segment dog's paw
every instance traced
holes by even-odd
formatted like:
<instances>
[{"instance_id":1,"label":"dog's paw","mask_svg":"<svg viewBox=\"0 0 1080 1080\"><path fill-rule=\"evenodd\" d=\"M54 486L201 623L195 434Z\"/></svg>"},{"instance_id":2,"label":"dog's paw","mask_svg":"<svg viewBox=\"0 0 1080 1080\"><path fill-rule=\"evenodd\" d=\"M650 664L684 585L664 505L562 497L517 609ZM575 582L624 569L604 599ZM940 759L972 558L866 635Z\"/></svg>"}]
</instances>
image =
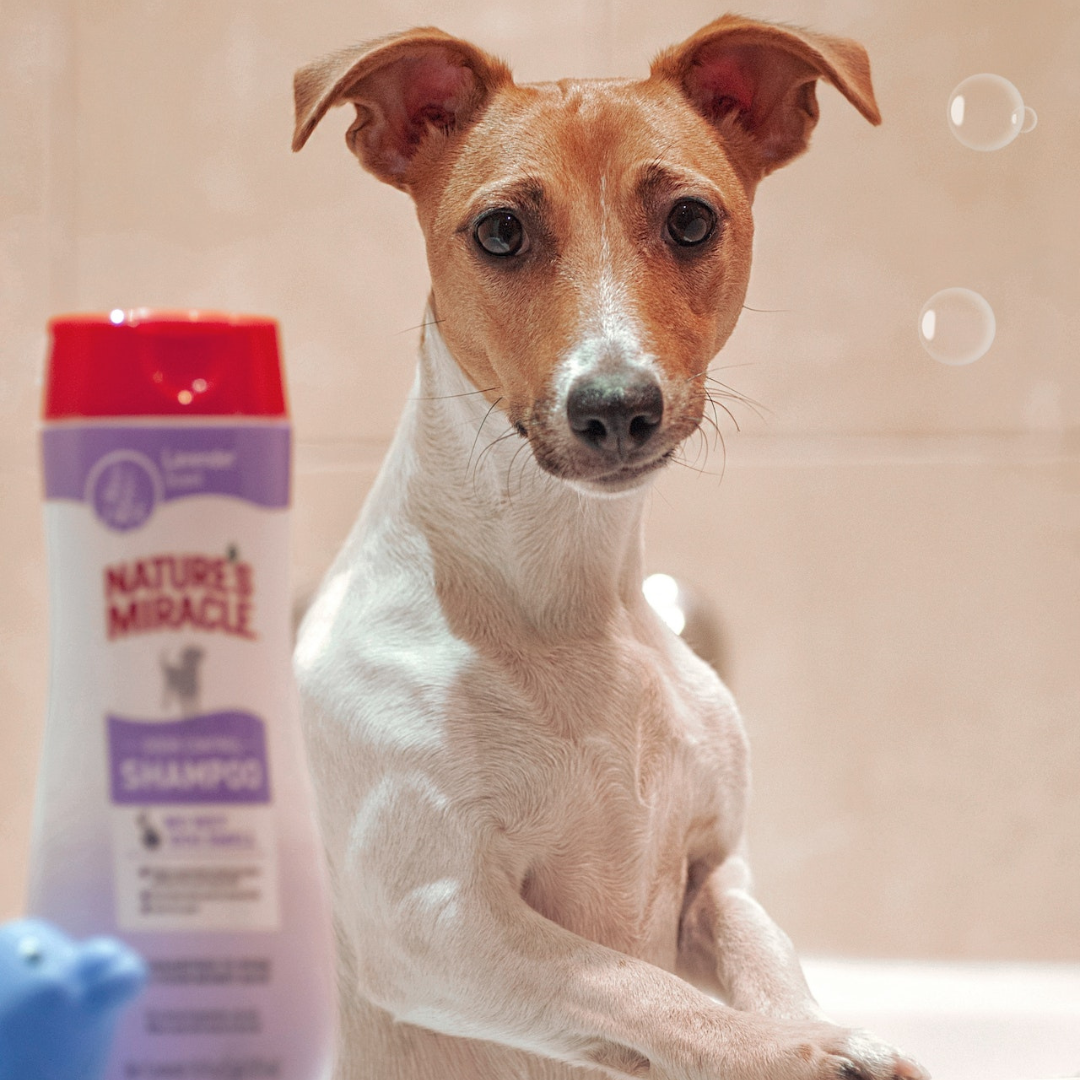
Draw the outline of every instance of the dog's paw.
<instances>
[{"instance_id":1,"label":"dog's paw","mask_svg":"<svg viewBox=\"0 0 1080 1080\"><path fill-rule=\"evenodd\" d=\"M795 1036L786 1049L788 1060L777 1072L777 1077L803 1077L807 1080L930 1080L930 1074L913 1059L864 1031L848 1029L829 1024L815 1024L808 1030L790 1033Z\"/></svg>"},{"instance_id":2,"label":"dog's paw","mask_svg":"<svg viewBox=\"0 0 1080 1080\"><path fill-rule=\"evenodd\" d=\"M867 1032L841 1027L823 1020L778 1019L754 1013L727 1010L714 1038L705 1039L680 1060L654 1059L649 1075L661 1080L930 1080L930 1074L917 1062Z\"/></svg>"}]
</instances>

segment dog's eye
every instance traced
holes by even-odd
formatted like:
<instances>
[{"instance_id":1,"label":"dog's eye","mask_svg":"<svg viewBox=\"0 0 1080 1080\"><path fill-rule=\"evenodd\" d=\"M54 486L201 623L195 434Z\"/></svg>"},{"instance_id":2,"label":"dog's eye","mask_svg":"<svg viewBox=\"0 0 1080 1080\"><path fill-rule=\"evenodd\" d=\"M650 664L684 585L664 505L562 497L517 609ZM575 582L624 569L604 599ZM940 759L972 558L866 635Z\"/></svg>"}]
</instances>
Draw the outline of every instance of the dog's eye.
<instances>
[{"instance_id":1,"label":"dog's eye","mask_svg":"<svg viewBox=\"0 0 1080 1080\"><path fill-rule=\"evenodd\" d=\"M667 224L668 235L676 244L686 247L699 245L708 239L713 234L717 220L715 212L705 204L697 200L688 199L677 202L668 215Z\"/></svg>"},{"instance_id":2,"label":"dog's eye","mask_svg":"<svg viewBox=\"0 0 1080 1080\"><path fill-rule=\"evenodd\" d=\"M474 232L475 240L487 253L498 256L513 256L522 252L526 239L524 230L520 221L514 214L504 210L496 210L488 213L477 222Z\"/></svg>"}]
</instances>

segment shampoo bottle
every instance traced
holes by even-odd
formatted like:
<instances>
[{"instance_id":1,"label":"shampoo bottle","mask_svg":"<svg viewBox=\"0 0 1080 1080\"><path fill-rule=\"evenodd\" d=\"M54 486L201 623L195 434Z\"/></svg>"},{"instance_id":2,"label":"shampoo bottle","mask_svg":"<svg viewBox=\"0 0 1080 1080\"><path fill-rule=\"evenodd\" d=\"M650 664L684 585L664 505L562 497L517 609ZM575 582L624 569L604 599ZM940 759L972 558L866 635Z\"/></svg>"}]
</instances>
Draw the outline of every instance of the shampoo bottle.
<instances>
[{"instance_id":1,"label":"shampoo bottle","mask_svg":"<svg viewBox=\"0 0 1080 1080\"><path fill-rule=\"evenodd\" d=\"M54 318L45 389L43 445L51 630L49 703L35 813L29 909L74 936L113 935L143 955L150 971L148 989L120 1022L106 1080L321 1080L330 1074L334 1013L332 940L325 878L292 682L288 541L290 437L274 321L199 312L114 311L107 315Z\"/></svg>"}]
</instances>

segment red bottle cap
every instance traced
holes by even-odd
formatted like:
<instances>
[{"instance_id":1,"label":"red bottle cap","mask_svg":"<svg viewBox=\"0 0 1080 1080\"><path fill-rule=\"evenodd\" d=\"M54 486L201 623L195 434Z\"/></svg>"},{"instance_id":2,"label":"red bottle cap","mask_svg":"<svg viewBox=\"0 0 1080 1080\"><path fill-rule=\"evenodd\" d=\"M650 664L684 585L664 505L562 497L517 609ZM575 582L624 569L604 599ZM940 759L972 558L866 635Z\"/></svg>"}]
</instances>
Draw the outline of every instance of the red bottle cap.
<instances>
[{"instance_id":1,"label":"red bottle cap","mask_svg":"<svg viewBox=\"0 0 1080 1080\"><path fill-rule=\"evenodd\" d=\"M47 421L77 417L215 415L287 416L275 319L204 311L116 310L108 313L62 316L49 320L52 343L45 379L44 416Z\"/></svg>"}]
</instances>

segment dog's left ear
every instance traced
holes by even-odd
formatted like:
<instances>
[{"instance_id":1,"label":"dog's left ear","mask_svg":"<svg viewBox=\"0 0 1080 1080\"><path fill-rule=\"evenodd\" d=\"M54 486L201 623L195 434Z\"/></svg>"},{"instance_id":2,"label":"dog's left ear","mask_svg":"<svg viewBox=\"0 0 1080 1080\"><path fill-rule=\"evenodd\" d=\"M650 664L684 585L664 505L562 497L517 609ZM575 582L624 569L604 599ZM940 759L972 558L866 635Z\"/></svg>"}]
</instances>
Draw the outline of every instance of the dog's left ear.
<instances>
[{"instance_id":1,"label":"dog's left ear","mask_svg":"<svg viewBox=\"0 0 1080 1080\"><path fill-rule=\"evenodd\" d=\"M422 27L346 49L298 70L294 80L296 119L292 148L299 151L330 107L352 102L358 115L346 135L347 144L365 167L384 182L409 191L413 163L424 145L440 135L443 144L474 121L495 89L513 82L507 65L472 45L432 27Z\"/></svg>"},{"instance_id":2,"label":"dog's left ear","mask_svg":"<svg viewBox=\"0 0 1080 1080\"><path fill-rule=\"evenodd\" d=\"M881 122L871 84L869 62L864 47L853 41L727 15L698 31L684 42L661 53L651 67L651 78L675 82L696 110L718 130L751 184L804 152L819 114L814 87L818 78L827 78L873 125Z\"/></svg>"}]
</instances>

